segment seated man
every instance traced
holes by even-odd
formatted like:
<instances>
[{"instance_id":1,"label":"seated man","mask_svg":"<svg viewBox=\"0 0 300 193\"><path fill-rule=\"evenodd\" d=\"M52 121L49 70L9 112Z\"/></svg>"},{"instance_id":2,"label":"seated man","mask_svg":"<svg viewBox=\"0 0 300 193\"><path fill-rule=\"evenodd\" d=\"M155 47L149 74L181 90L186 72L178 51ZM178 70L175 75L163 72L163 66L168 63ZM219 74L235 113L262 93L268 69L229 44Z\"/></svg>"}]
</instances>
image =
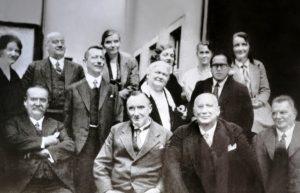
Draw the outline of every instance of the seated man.
<instances>
[{"instance_id":1,"label":"seated man","mask_svg":"<svg viewBox=\"0 0 300 193\"><path fill-rule=\"evenodd\" d=\"M130 121L120 123L112 127L111 131L95 160L94 165L94 172L95 182L99 193L158 193L163 192L162 180L161 176L162 160L165 146L171 134L168 130L164 128L152 120L149 115L150 115L152 108L149 99L142 93L138 91L133 91L127 101L127 110L130 117Z\"/></svg>"},{"instance_id":2,"label":"seated man","mask_svg":"<svg viewBox=\"0 0 300 193\"><path fill-rule=\"evenodd\" d=\"M51 193L53 192L68 193L74 192L72 169L70 159L75 149L74 143L68 136L62 123L46 116L44 116L48 106L48 92L44 87L35 86L28 89L24 103L27 113L13 118L6 123L5 128L5 138L10 148L10 165L8 170L9 176L5 183L5 187L0 187L4 192L21 193Z\"/></svg>"},{"instance_id":3,"label":"seated man","mask_svg":"<svg viewBox=\"0 0 300 193\"><path fill-rule=\"evenodd\" d=\"M175 131L167 148L165 156L164 167L165 193L258 193L262 192L263 188L257 161L253 152L241 128L237 125L218 118L220 114L220 108L216 96L209 93L200 94L195 100L193 110L196 120L187 125L180 127Z\"/></svg>"}]
</instances>

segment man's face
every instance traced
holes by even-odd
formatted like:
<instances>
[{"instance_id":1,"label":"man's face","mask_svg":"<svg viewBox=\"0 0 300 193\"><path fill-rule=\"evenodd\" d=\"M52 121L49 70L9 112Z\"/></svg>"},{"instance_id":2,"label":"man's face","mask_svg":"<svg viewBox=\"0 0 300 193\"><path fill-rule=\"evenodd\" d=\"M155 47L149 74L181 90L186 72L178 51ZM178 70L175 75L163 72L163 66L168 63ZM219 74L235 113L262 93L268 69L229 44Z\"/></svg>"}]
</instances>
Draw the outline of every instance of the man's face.
<instances>
[{"instance_id":1,"label":"man's face","mask_svg":"<svg viewBox=\"0 0 300 193\"><path fill-rule=\"evenodd\" d=\"M47 49L50 57L52 57L56 59L60 59L60 58L64 57L66 47L65 46L65 42L64 38L61 34L57 33L49 38L47 42Z\"/></svg>"},{"instance_id":2,"label":"man's face","mask_svg":"<svg viewBox=\"0 0 300 193\"><path fill-rule=\"evenodd\" d=\"M25 101L24 100L24 105L26 109L29 116L37 120L38 120L43 117L45 113L48 106L48 93L45 89L39 88L33 87L35 88L29 88L27 92L27 97Z\"/></svg>"},{"instance_id":3,"label":"man's face","mask_svg":"<svg viewBox=\"0 0 300 193\"><path fill-rule=\"evenodd\" d=\"M119 52L120 44L120 39L119 35L115 33L115 34L112 35L107 37L108 38L105 38L103 45L109 55L114 55L118 53Z\"/></svg>"},{"instance_id":4,"label":"man's face","mask_svg":"<svg viewBox=\"0 0 300 193\"><path fill-rule=\"evenodd\" d=\"M102 72L105 64L105 60L103 50L97 49L98 48L93 48L89 50L88 53L87 57L85 61L86 62L87 72L92 75L95 76L99 76Z\"/></svg>"},{"instance_id":5,"label":"man's face","mask_svg":"<svg viewBox=\"0 0 300 193\"><path fill-rule=\"evenodd\" d=\"M152 107L148 98L142 94L140 94L136 96L130 96L127 101L127 110L131 121L134 126L138 128L146 124L147 122L150 118L149 116L152 110Z\"/></svg>"},{"instance_id":6,"label":"man's face","mask_svg":"<svg viewBox=\"0 0 300 193\"><path fill-rule=\"evenodd\" d=\"M168 70L169 67L167 63L163 63L163 61L161 65L158 65L152 69L147 78L148 80L148 84L152 86L155 90L162 90L166 85L168 81L170 74L170 72Z\"/></svg>"},{"instance_id":7,"label":"man's face","mask_svg":"<svg viewBox=\"0 0 300 193\"><path fill-rule=\"evenodd\" d=\"M284 102L276 102L272 104L272 116L275 124L277 128L283 131L292 127L295 122L296 116L296 114L291 106L287 101L282 101Z\"/></svg>"},{"instance_id":8,"label":"man's face","mask_svg":"<svg viewBox=\"0 0 300 193\"><path fill-rule=\"evenodd\" d=\"M217 55L212 58L211 70L213 77L215 80L220 81L224 80L228 75L229 70L230 68L228 64L227 59L224 55Z\"/></svg>"},{"instance_id":9,"label":"man's face","mask_svg":"<svg viewBox=\"0 0 300 193\"><path fill-rule=\"evenodd\" d=\"M218 105L218 102L215 96L211 94L205 93L200 95L195 99L193 111L195 116L197 120L199 125L212 125L216 122L218 117L220 113L220 109Z\"/></svg>"}]
</instances>

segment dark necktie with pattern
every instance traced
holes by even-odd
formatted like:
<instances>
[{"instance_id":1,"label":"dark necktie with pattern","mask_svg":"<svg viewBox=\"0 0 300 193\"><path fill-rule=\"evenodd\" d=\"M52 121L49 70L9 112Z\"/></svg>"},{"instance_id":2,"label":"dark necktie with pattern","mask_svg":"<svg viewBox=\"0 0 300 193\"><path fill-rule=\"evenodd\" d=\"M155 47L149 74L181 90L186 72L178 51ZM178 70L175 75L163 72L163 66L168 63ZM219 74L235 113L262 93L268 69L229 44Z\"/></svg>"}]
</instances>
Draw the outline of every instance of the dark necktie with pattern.
<instances>
[{"instance_id":1,"label":"dark necktie with pattern","mask_svg":"<svg viewBox=\"0 0 300 193\"><path fill-rule=\"evenodd\" d=\"M60 66L58 60L57 63L54 65L56 66L55 69L58 74L61 74L62 72L62 70Z\"/></svg>"},{"instance_id":2,"label":"dark necktie with pattern","mask_svg":"<svg viewBox=\"0 0 300 193\"><path fill-rule=\"evenodd\" d=\"M213 93L217 98L218 100L219 96L219 86L220 86L218 82L217 82L214 87L213 92Z\"/></svg>"}]
</instances>

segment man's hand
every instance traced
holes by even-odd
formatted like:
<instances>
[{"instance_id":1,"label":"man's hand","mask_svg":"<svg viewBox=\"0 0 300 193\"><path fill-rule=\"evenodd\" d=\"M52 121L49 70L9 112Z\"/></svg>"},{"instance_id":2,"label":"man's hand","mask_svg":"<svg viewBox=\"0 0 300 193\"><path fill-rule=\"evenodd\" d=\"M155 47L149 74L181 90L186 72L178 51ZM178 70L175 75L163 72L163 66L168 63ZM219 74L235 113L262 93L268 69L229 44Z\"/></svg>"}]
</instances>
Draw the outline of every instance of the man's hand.
<instances>
[{"instance_id":1,"label":"man's hand","mask_svg":"<svg viewBox=\"0 0 300 193\"><path fill-rule=\"evenodd\" d=\"M116 190L109 190L104 193L123 193L123 192Z\"/></svg>"},{"instance_id":2,"label":"man's hand","mask_svg":"<svg viewBox=\"0 0 300 193\"><path fill-rule=\"evenodd\" d=\"M58 132L53 133L55 134L45 137L43 137L45 146L56 145L58 142L59 144L59 140L58 138L60 133Z\"/></svg>"},{"instance_id":3,"label":"man's hand","mask_svg":"<svg viewBox=\"0 0 300 193\"><path fill-rule=\"evenodd\" d=\"M46 149L42 149L44 150L41 150L37 152L32 153L32 154L37 156L41 158L49 158L50 157L49 153L50 154L48 150Z\"/></svg>"},{"instance_id":4,"label":"man's hand","mask_svg":"<svg viewBox=\"0 0 300 193\"><path fill-rule=\"evenodd\" d=\"M144 193L161 193L159 189L157 188L153 188L148 190Z\"/></svg>"},{"instance_id":5,"label":"man's hand","mask_svg":"<svg viewBox=\"0 0 300 193\"><path fill-rule=\"evenodd\" d=\"M127 89L122 89L124 90L119 91L119 96L123 99L127 99L130 93L131 92Z\"/></svg>"},{"instance_id":6,"label":"man's hand","mask_svg":"<svg viewBox=\"0 0 300 193\"><path fill-rule=\"evenodd\" d=\"M252 105L254 109L257 108L259 108L263 106L265 104L263 102L255 98L253 99L252 100Z\"/></svg>"}]
</instances>

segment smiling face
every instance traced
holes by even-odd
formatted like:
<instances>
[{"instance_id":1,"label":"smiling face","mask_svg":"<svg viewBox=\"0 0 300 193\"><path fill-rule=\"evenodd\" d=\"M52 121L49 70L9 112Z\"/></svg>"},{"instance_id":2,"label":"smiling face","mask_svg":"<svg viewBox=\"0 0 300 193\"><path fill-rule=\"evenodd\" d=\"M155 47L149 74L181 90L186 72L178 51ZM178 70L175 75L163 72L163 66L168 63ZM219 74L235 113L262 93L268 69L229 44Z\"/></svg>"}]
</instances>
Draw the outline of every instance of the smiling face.
<instances>
[{"instance_id":1,"label":"smiling face","mask_svg":"<svg viewBox=\"0 0 300 193\"><path fill-rule=\"evenodd\" d=\"M98 77L102 72L105 64L105 60L103 50L95 48L91 48L90 50L89 48L87 55L86 53L86 58L84 61L86 64L87 69L87 73L95 77Z\"/></svg>"},{"instance_id":2,"label":"smiling face","mask_svg":"<svg viewBox=\"0 0 300 193\"><path fill-rule=\"evenodd\" d=\"M199 45L198 49L197 50L197 55L199 60L202 65L206 66L210 64L210 61L212 57L212 53L209 49L207 45Z\"/></svg>"},{"instance_id":3,"label":"smiling face","mask_svg":"<svg viewBox=\"0 0 300 193\"><path fill-rule=\"evenodd\" d=\"M165 62L161 61L157 61L159 62L152 63L153 67L149 69L151 70L150 71L147 77L147 82L149 86L153 89L157 91L162 91L163 89L166 85L169 79L169 78L171 71L171 66Z\"/></svg>"},{"instance_id":4,"label":"smiling face","mask_svg":"<svg viewBox=\"0 0 300 193\"><path fill-rule=\"evenodd\" d=\"M110 55L115 55L119 52L120 44L120 38L118 34L116 33L115 33L110 36L106 37L103 43L103 45L106 50L109 56Z\"/></svg>"},{"instance_id":5,"label":"smiling face","mask_svg":"<svg viewBox=\"0 0 300 193\"><path fill-rule=\"evenodd\" d=\"M159 58L160 60L165 62L171 65L172 66L173 66L175 58L175 50L172 48L168 48L164 50L160 53Z\"/></svg>"},{"instance_id":6,"label":"smiling face","mask_svg":"<svg viewBox=\"0 0 300 193\"><path fill-rule=\"evenodd\" d=\"M59 59L63 58L65 53L66 48L65 45L65 40L63 35L55 32L48 35L48 38L46 46L48 51L49 56L54 58L58 60Z\"/></svg>"},{"instance_id":7,"label":"smiling face","mask_svg":"<svg viewBox=\"0 0 300 193\"><path fill-rule=\"evenodd\" d=\"M26 100L24 101L24 105L26 109L29 116L37 120L38 120L43 117L45 113L48 106L48 93L45 89L37 87L32 87L27 90Z\"/></svg>"},{"instance_id":8,"label":"smiling face","mask_svg":"<svg viewBox=\"0 0 300 193\"><path fill-rule=\"evenodd\" d=\"M139 94L135 96L130 96L127 101L127 111L133 126L138 128L146 124L147 122L150 118L150 116L149 116L152 110L152 107L150 102L148 98L143 94Z\"/></svg>"},{"instance_id":9,"label":"smiling face","mask_svg":"<svg viewBox=\"0 0 300 193\"><path fill-rule=\"evenodd\" d=\"M243 61L247 59L248 57L250 47L249 42L248 42L243 38L238 36L234 36L233 39L233 50L235 57L238 61Z\"/></svg>"},{"instance_id":10,"label":"smiling face","mask_svg":"<svg viewBox=\"0 0 300 193\"><path fill-rule=\"evenodd\" d=\"M282 131L284 132L288 129L289 129L294 125L296 117L296 114L292 106L286 101L281 101L283 102L274 102L272 105L272 117L277 128Z\"/></svg>"},{"instance_id":11,"label":"smiling face","mask_svg":"<svg viewBox=\"0 0 300 193\"><path fill-rule=\"evenodd\" d=\"M194 114L194 115L196 118L199 125L205 127L210 127L215 124L220 113L220 108L219 108L217 99L215 96L215 95L209 93L205 93L200 95L195 99L193 110Z\"/></svg>"},{"instance_id":12,"label":"smiling face","mask_svg":"<svg viewBox=\"0 0 300 193\"><path fill-rule=\"evenodd\" d=\"M11 65L15 63L19 57L21 53L21 51L17 45L17 43L13 41L11 42L9 42L4 50L1 51L1 58L3 58L7 63L7 64Z\"/></svg>"}]
</instances>

